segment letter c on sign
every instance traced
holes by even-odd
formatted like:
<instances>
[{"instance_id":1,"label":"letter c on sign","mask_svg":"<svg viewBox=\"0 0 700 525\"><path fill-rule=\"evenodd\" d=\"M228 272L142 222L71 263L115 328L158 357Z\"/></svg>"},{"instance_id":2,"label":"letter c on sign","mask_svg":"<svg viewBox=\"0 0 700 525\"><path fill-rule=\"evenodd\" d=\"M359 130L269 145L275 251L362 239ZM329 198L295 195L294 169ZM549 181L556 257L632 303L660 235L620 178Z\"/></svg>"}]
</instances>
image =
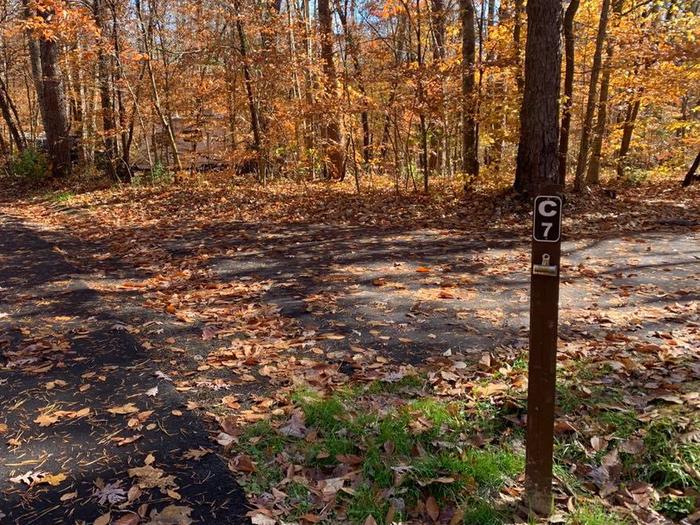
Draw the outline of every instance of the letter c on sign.
<instances>
[{"instance_id":1,"label":"letter c on sign","mask_svg":"<svg viewBox=\"0 0 700 525\"><path fill-rule=\"evenodd\" d=\"M558 203L553 200L545 200L540 202L538 206L538 211L541 216L546 217L551 217L556 215L556 208ZM551 209L552 206L555 209Z\"/></svg>"}]
</instances>

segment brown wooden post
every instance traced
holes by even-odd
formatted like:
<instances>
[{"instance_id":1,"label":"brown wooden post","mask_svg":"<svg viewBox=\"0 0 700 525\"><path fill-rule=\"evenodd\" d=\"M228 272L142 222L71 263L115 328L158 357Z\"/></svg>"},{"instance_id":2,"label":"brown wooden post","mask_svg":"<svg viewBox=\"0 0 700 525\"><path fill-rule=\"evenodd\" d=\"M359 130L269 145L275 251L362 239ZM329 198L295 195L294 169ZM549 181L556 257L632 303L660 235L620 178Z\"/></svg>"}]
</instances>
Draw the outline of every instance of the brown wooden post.
<instances>
[{"instance_id":1,"label":"brown wooden post","mask_svg":"<svg viewBox=\"0 0 700 525\"><path fill-rule=\"evenodd\" d=\"M526 460L526 502L531 510L539 514L550 515L552 508L552 488L553 442L555 404L560 260L562 201L558 186L544 189L534 200L531 281L530 324L530 334Z\"/></svg>"}]
</instances>

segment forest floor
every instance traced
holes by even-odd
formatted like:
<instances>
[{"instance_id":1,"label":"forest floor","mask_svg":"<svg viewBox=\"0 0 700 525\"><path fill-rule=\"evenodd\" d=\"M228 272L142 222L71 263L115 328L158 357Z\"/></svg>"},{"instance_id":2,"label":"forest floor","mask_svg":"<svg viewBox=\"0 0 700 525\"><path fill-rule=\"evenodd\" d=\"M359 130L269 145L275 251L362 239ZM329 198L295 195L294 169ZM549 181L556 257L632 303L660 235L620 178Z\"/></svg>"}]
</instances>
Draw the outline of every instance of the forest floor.
<instances>
[{"instance_id":1,"label":"forest floor","mask_svg":"<svg viewBox=\"0 0 700 525\"><path fill-rule=\"evenodd\" d=\"M159 187L121 188L74 195L64 192L0 202L0 429L5 449L0 467L0 523L174 524L383 523L499 524L529 522L522 505L527 367L529 216L523 205L506 197L479 193L466 197L446 189L431 196L412 194L397 197L389 186L356 195L350 185L257 186L210 179ZM700 523L700 190L671 188L668 184L619 189L615 198L598 191L566 202L562 270L555 465L556 510L550 524Z\"/></svg>"}]
</instances>

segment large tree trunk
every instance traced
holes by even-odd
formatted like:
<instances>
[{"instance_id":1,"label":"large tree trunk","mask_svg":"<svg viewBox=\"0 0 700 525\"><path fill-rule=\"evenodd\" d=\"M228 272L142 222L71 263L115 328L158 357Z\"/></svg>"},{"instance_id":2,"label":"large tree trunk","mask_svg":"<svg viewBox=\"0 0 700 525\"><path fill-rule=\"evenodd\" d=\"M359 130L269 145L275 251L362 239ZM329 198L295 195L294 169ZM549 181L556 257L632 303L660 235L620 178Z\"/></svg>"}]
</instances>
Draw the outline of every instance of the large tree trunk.
<instances>
[{"instance_id":1,"label":"large tree trunk","mask_svg":"<svg viewBox=\"0 0 700 525\"><path fill-rule=\"evenodd\" d=\"M606 35L610 4L610 0L603 0L597 35L589 85L588 98L582 128L581 138L577 161L575 176L574 187L575 191L581 191L584 186L592 124L596 106L597 98L597 86L601 68L603 47Z\"/></svg>"},{"instance_id":2,"label":"large tree trunk","mask_svg":"<svg viewBox=\"0 0 700 525\"><path fill-rule=\"evenodd\" d=\"M571 0L564 17L565 68L564 92L561 125L559 149L559 183L564 187L566 178L569 144L569 138L571 122L571 111L573 103L573 90L575 63L575 43L573 22L580 3L579 0Z\"/></svg>"},{"instance_id":3,"label":"large tree trunk","mask_svg":"<svg viewBox=\"0 0 700 525\"><path fill-rule=\"evenodd\" d=\"M40 39L40 50L42 73L44 116L44 128L46 135L51 174L54 177L61 177L70 174L71 168L71 153L69 133L69 123L62 77L59 65L59 44L55 40L47 39Z\"/></svg>"},{"instance_id":4,"label":"large tree trunk","mask_svg":"<svg viewBox=\"0 0 700 525\"><path fill-rule=\"evenodd\" d=\"M71 161L69 132L70 128L62 75L59 64L59 42L52 38L44 38L28 33L28 40L30 59L39 108L46 137L48 154L50 165L50 172L53 177L61 177L69 174L71 169ZM48 9L39 14L48 24L54 14L52 10ZM25 12L28 17L35 14L31 10L28 0L24 0Z\"/></svg>"},{"instance_id":5,"label":"large tree trunk","mask_svg":"<svg viewBox=\"0 0 700 525\"><path fill-rule=\"evenodd\" d=\"M471 185L479 173L478 150L478 137L476 124L475 75L475 46L476 42L475 27L475 12L473 0L460 0L462 43L462 170L467 178L466 185Z\"/></svg>"},{"instance_id":6,"label":"large tree trunk","mask_svg":"<svg viewBox=\"0 0 700 525\"><path fill-rule=\"evenodd\" d=\"M105 52L107 32L107 26L105 14L104 0L94 0L93 10L96 24L100 31L102 40L99 44L97 60L100 98L102 113L103 134L108 173L113 180L118 180L116 165L118 155L117 148L115 116L111 85L111 70L109 57Z\"/></svg>"},{"instance_id":7,"label":"large tree trunk","mask_svg":"<svg viewBox=\"0 0 700 525\"><path fill-rule=\"evenodd\" d=\"M524 93L520 116L521 124L514 189L520 194L535 195L544 185L557 183L559 178L558 169L559 107L561 64L561 14L562 9L560 0L530 0L527 5L528 26L525 63L525 76Z\"/></svg>"},{"instance_id":8,"label":"large tree trunk","mask_svg":"<svg viewBox=\"0 0 700 525\"><path fill-rule=\"evenodd\" d=\"M332 18L329 0L318 0L318 13L321 44L321 56L323 64L324 84L326 99L326 103L334 106L337 102L337 79L334 61ZM325 155L327 159L328 176L332 179L343 179L345 172L345 162L340 123L336 113L337 107L331 107L328 115L325 116L326 120L324 128Z\"/></svg>"}]
</instances>

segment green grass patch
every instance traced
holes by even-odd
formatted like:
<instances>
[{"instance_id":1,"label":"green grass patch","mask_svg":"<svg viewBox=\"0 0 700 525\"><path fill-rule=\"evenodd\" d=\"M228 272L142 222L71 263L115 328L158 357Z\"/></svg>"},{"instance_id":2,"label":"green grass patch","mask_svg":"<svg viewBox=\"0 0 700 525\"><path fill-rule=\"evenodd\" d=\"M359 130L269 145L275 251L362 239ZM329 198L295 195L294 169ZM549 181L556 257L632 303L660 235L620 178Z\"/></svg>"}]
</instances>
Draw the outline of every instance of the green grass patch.
<instances>
[{"instance_id":1,"label":"green grass patch","mask_svg":"<svg viewBox=\"0 0 700 525\"><path fill-rule=\"evenodd\" d=\"M643 426L635 413L631 411L620 411L610 410L599 413L597 417L598 422L604 426L606 431L612 433L617 437L623 439L627 438L633 434Z\"/></svg>"},{"instance_id":2,"label":"green grass patch","mask_svg":"<svg viewBox=\"0 0 700 525\"><path fill-rule=\"evenodd\" d=\"M389 510L390 504L381 493L373 489L369 483L365 483L358 488L349 503L347 513L349 519L354 523L363 524L368 516L372 516L379 525L384 524L386 515Z\"/></svg>"},{"instance_id":3,"label":"green grass patch","mask_svg":"<svg viewBox=\"0 0 700 525\"><path fill-rule=\"evenodd\" d=\"M640 463L643 477L658 488L666 488L671 487L700 489L700 481L692 473L700 471L700 443L681 437L689 428L685 426L681 427L678 419L664 418L651 423L644 438L645 450L643 459Z\"/></svg>"},{"instance_id":4,"label":"green grass patch","mask_svg":"<svg viewBox=\"0 0 700 525\"><path fill-rule=\"evenodd\" d=\"M688 497L666 496L661 499L656 507L658 511L670 519L675 521L679 521L691 514L695 511L695 502L693 497Z\"/></svg>"},{"instance_id":5,"label":"green grass patch","mask_svg":"<svg viewBox=\"0 0 700 525\"><path fill-rule=\"evenodd\" d=\"M465 525L502 525L504 522L504 515L492 505L488 500L472 498L465 503L464 508L464 515L462 523Z\"/></svg>"},{"instance_id":6,"label":"green grass patch","mask_svg":"<svg viewBox=\"0 0 700 525\"><path fill-rule=\"evenodd\" d=\"M612 510L599 504L590 502L576 509L570 516L568 521L568 525L622 525L630 523Z\"/></svg>"},{"instance_id":7,"label":"green grass patch","mask_svg":"<svg viewBox=\"0 0 700 525\"><path fill-rule=\"evenodd\" d=\"M303 468L330 477L349 468L344 462L353 461L352 468L360 472L361 478L351 491L339 493L338 497L345 503L345 512L352 523L363 523L370 515L381 525L384 521L391 505L386 494L392 494L401 500L403 508L409 509L430 496L435 497L441 507L450 504L463 509L471 523L488 525L502 523L501 516L493 507L490 501L502 486L524 469L523 457L503 446L472 448L466 440L477 422L482 423L498 412L486 403L478 416L466 411L466 402L427 397L406 401L397 392L423 387L422 380L403 378L401 386L373 383L362 388L347 389L332 395L325 395L309 389L300 389L292 395L292 403L303 411L306 428L314 434L312 440L281 437L269 424L258 424L249 428L241 439L243 447L257 461L263 475L251 475L258 489L266 479L271 482L280 476L268 471L278 465L269 459L282 452ZM286 489L289 501L302 498L305 490L303 486ZM295 516L304 515L295 509ZM310 513L315 509L303 508Z\"/></svg>"},{"instance_id":8,"label":"green grass patch","mask_svg":"<svg viewBox=\"0 0 700 525\"><path fill-rule=\"evenodd\" d=\"M386 393L393 394L411 391L418 391L423 388L425 381L423 377L416 375L408 375L397 381L374 381L367 386L365 390L367 394L379 394Z\"/></svg>"},{"instance_id":9,"label":"green grass patch","mask_svg":"<svg viewBox=\"0 0 700 525\"><path fill-rule=\"evenodd\" d=\"M55 192L49 195L48 198L51 201L55 203L67 203L75 196L72 192L68 191L63 191L59 192Z\"/></svg>"}]
</instances>

